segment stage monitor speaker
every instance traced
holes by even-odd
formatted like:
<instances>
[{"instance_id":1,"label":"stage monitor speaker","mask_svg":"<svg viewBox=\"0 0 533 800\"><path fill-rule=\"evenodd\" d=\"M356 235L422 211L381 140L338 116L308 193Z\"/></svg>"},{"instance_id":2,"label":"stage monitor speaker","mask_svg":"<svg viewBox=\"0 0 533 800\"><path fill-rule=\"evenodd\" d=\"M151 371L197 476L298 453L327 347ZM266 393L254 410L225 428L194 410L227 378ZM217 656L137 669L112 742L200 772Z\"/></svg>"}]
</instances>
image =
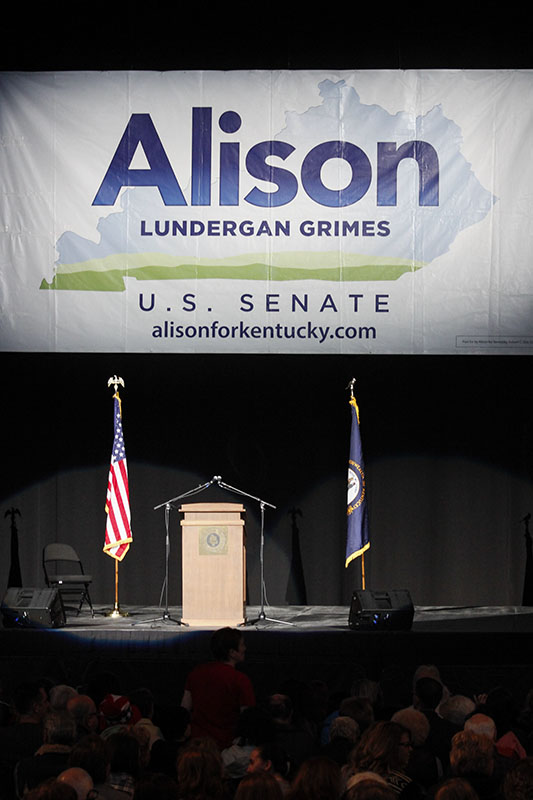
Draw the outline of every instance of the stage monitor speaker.
<instances>
[{"instance_id":1,"label":"stage monitor speaker","mask_svg":"<svg viewBox=\"0 0 533 800\"><path fill-rule=\"evenodd\" d=\"M393 590L387 591L363 590L354 590L351 604L348 623L350 628L363 631L376 630L410 630L412 625L414 609L408 590Z\"/></svg>"},{"instance_id":2,"label":"stage monitor speaker","mask_svg":"<svg viewBox=\"0 0 533 800\"><path fill-rule=\"evenodd\" d=\"M15 627L28 628L40 627L45 628L56 628L63 627L66 623L64 610L57 588L24 588L12 587L7 590L1 605L4 627L11 628Z\"/></svg>"}]
</instances>

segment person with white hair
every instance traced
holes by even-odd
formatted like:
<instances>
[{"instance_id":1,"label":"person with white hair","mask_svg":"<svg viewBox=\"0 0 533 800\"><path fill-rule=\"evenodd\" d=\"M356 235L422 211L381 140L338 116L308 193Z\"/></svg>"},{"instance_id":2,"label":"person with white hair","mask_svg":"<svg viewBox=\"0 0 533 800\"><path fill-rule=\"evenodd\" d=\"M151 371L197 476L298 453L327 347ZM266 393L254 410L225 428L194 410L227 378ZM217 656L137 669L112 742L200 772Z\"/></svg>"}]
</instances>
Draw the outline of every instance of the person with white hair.
<instances>
[{"instance_id":1,"label":"person with white hair","mask_svg":"<svg viewBox=\"0 0 533 800\"><path fill-rule=\"evenodd\" d=\"M471 731L477 734L485 736L493 742L496 742L496 726L494 720L490 717L482 713L474 714L465 721L464 726L464 731Z\"/></svg>"},{"instance_id":2,"label":"person with white hair","mask_svg":"<svg viewBox=\"0 0 533 800\"><path fill-rule=\"evenodd\" d=\"M67 704L70 699L78 695L78 691L70 685L61 684L52 687L49 692L49 702L52 710L64 710L67 708Z\"/></svg>"},{"instance_id":3,"label":"person with white hair","mask_svg":"<svg viewBox=\"0 0 533 800\"><path fill-rule=\"evenodd\" d=\"M464 695L457 694L450 697L439 705L439 714L445 719L457 726L458 730L464 728L465 720L476 710L476 704L472 699Z\"/></svg>"},{"instance_id":4,"label":"person with white hair","mask_svg":"<svg viewBox=\"0 0 533 800\"><path fill-rule=\"evenodd\" d=\"M330 758L342 767L347 763L349 754L358 742L360 737L360 732L358 724L353 718L346 716L339 716L332 721L329 733L329 742L321 748L320 754Z\"/></svg>"},{"instance_id":5,"label":"person with white hair","mask_svg":"<svg viewBox=\"0 0 533 800\"><path fill-rule=\"evenodd\" d=\"M350 740L354 746L358 741L360 732L358 723L353 718L346 716L338 716L333 722L330 729L330 741L340 737Z\"/></svg>"},{"instance_id":6,"label":"person with white hair","mask_svg":"<svg viewBox=\"0 0 533 800\"><path fill-rule=\"evenodd\" d=\"M476 713L466 720L464 726L464 730L487 738L491 743L493 747L493 760L494 764L493 771L495 776L499 776L500 780L504 777L514 764L514 759L499 753L496 746L497 734L496 722L488 715L481 713Z\"/></svg>"}]
</instances>

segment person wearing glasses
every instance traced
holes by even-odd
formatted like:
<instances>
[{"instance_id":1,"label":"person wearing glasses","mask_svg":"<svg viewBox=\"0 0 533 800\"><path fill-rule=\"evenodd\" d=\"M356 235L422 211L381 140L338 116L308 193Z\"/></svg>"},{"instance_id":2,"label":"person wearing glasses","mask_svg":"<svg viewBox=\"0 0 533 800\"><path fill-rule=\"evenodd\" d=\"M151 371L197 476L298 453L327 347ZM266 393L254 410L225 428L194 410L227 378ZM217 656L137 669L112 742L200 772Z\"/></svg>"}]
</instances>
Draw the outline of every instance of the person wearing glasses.
<instances>
[{"instance_id":1,"label":"person wearing glasses","mask_svg":"<svg viewBox=\"0 0 533 800\"><path fill-rule=\"evenodd\" d=\"M353 755L350 759L350 765L352 773L367 772L375 773L385 780L388 785L401 800L422 800L423 794L421 787L406 774L407 766L412 749L411 734L407 729L397 723L390 721L381 721L375 723L365 731Z\"/></svg>"}]
</instances>

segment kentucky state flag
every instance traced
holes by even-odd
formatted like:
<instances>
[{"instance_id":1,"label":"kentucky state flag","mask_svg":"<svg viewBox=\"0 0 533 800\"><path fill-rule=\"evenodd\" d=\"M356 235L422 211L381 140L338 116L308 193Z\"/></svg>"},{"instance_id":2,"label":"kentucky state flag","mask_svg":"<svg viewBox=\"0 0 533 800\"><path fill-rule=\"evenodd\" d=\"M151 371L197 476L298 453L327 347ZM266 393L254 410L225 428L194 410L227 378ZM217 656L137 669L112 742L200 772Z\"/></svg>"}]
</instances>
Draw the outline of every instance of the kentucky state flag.
<instances>
[{"instance_id":1,"label":"kentucky state flag","mask_svg":"<svg viewBox=\"0 0 533 800\"><path fill-rule=\"evenodd\" d=\"M356 401L353 395L350 400L351 412L351 433L348 472L347 513L347 537L345 566L347 567L352 560L360 556L370 547L368 527L368 517L366 499L366 489L361 441L359 426L359 413Z\"/></svg>"}]
</instances>

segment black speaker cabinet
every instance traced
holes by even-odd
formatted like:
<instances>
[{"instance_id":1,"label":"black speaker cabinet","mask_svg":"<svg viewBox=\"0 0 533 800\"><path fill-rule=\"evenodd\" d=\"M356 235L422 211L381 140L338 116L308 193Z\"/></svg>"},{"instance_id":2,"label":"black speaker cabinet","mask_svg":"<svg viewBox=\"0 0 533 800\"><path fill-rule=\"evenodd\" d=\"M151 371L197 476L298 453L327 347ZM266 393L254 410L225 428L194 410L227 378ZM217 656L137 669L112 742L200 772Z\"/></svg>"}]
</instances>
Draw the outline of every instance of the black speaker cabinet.
<instances>
[{"instance_id":1,"label":"black speaker cabinet","mask_svg":"<svg viewBox=\"0 0 533 800\"><path fill-rule=\"evenodd\" d=\"M348 623L350 628L363 631L376 630L410 630L412 625L414 609L408 590L394 590L386 591L364 590L354 590L351 604Z\"/></svg>"},{"instance_id":2,"label":"black speaker cabinet","mask_svg":"<svg viewBox=\"0 0 533 800\"><path fill-rule=\"evenodd\" d=\"M22 588L12 587L7 590L1 605L4 627L21 627L26 628L31 627L56 628L63 627L66 623L64 611L57 589L45 588Z\"/></svg>"}]
</instances>

